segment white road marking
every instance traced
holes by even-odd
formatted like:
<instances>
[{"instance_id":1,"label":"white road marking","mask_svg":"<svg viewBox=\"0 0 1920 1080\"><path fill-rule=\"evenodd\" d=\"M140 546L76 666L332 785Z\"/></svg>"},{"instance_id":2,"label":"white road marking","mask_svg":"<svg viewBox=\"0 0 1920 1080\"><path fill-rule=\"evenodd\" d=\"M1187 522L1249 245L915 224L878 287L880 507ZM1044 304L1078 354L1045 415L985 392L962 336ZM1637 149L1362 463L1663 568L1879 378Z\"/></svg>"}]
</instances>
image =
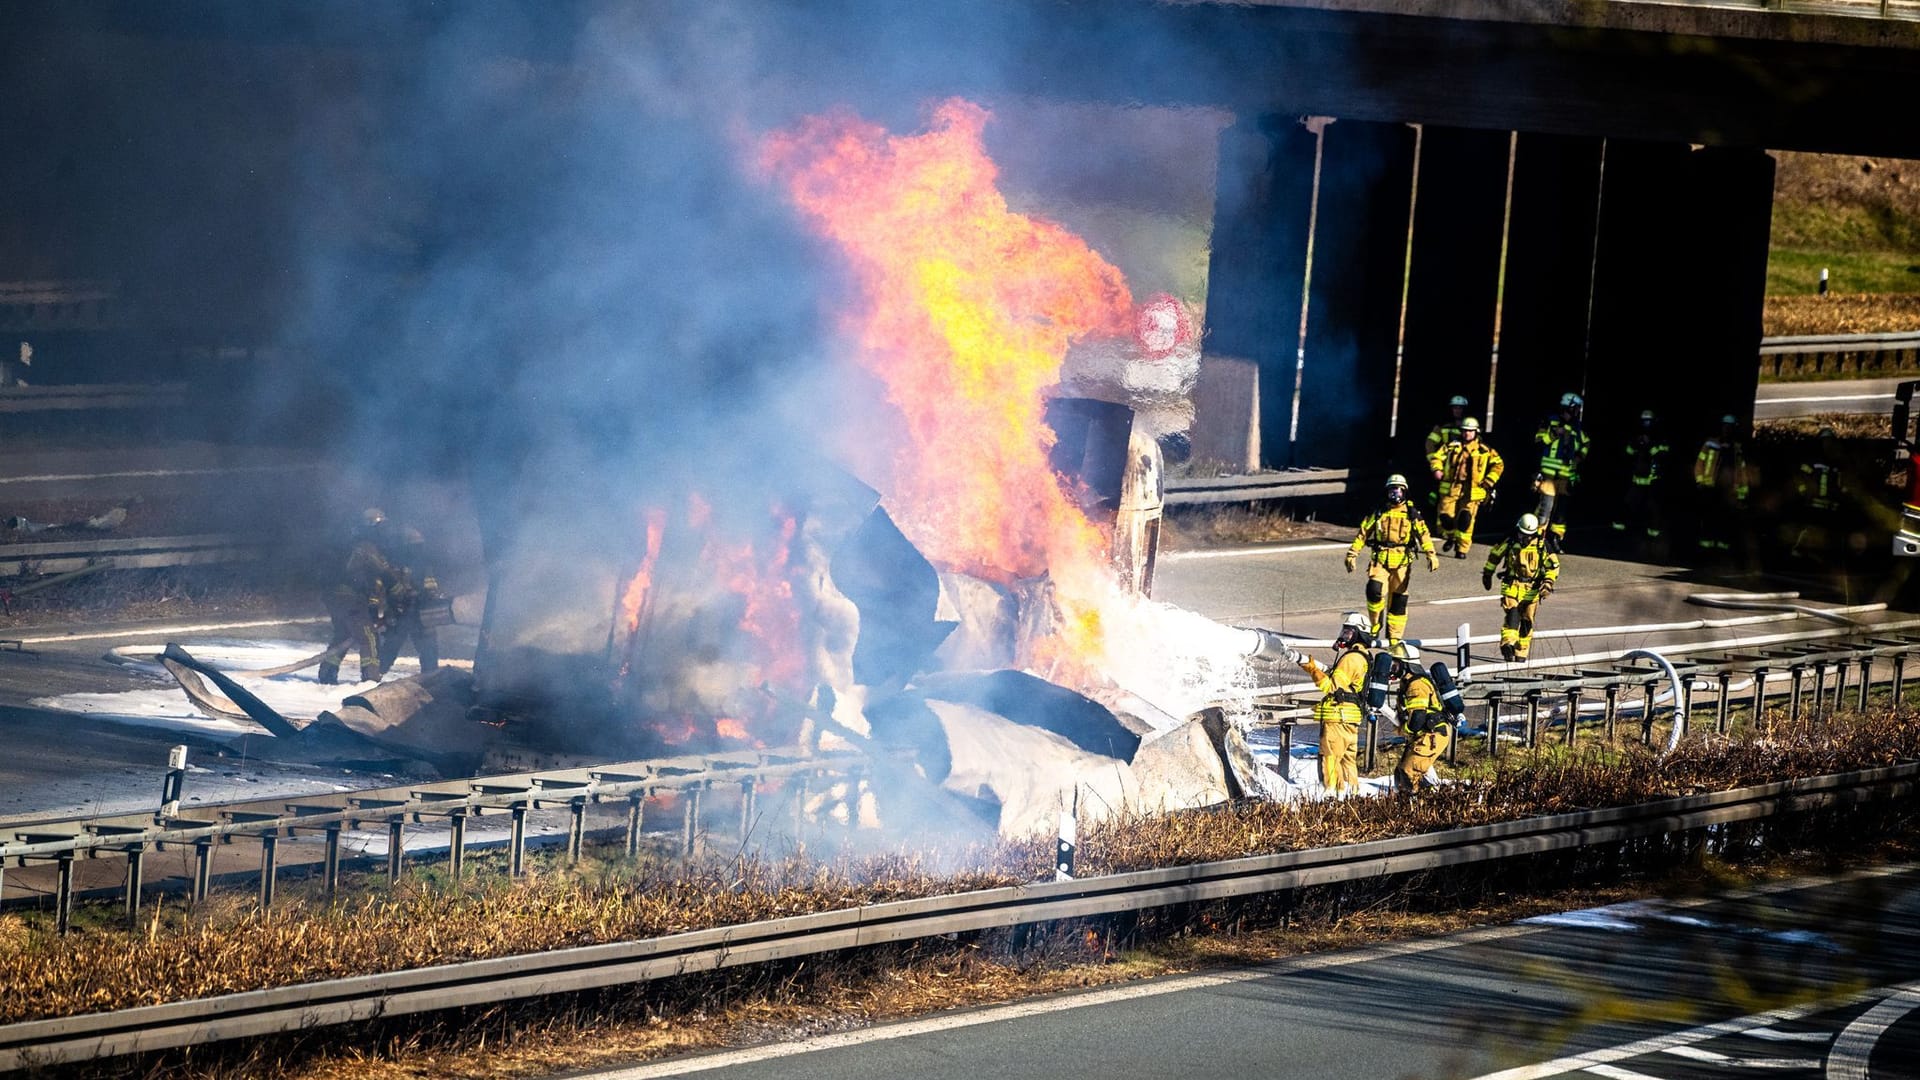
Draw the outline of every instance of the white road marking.
<instances>
[{"instance_id":1,"label":"white road marking","mask_svg":"<svg viewBox=\"0 0 1920 1080\"><path fill-rule=\"evenodd\" d=\"M1585 1071L1612 1080L1663 1080L1661 1078L1610 1065L1596 1065L1588 1067Z\"/></svg>"},{"instance_id":2,"label":"white road marking","mask_svg":"<svg viewBox=\"0 0 1920 1080\"><path fill-rule=\"evenodd\" d=\"M1816 1031L1798 1032L1788 1032L1768 1027L1758 1027L1744 1033L1749 1036L1765 1040L1781 1042L1809 1042L1826 1043L1831 1038L1828 1033Z\"/></svg>"},{"instance_id":3,"label":"white road marking","mask_svg":"<svg viewBox=\"0 0 1920 1080\"><path fill-rule=\"evenodd\" d=\"M1485 602L1496 601L1500 600L1500 594L1490 592L1477 595L1447 598L1428 601L1426 603L1433 606L1457 605L1475 602Z\"/></svg>"},{"instance_id":4,"label":"white road marking","mask_svg":"<svg viewBox=\"0 0 1920 1080\"><path fill-rule=\"evenodd\" d=\"M638 1067L588 1074L596 1080L639 1080L730 1067L820 1051L880 1042L1057 1012L1187 991L1215 988L1299 972L1332 968L1539 933L1541 929L1514 925L1474 931L1447 938L1407 942L1342 953L1304 957L1221 975L1186 976L1086 993L1069 998L1025 1002L854 1031L818 1036L800 1041L659 1062Z\"/></svg>"},{"instance_id":5,"label":"white road marking","mask_svg":"<svg viewBox=\"0 0 1920 1080\"><path fill-rule=\"evenodd\" d=\"M1166 552L1158 556L1159 562L1167 562L1265 555L1301 552L1315 552L1347 549L1349 545L1336 543L1310 543L1306 544L1280 544L1224 549Z\"/></svg>"},{"instance_id":6,"label":"white road marking","mask_svg":"<svg viewBox=\"0 0 1920 1080\"><path fill-rule=\"evenodd\" d=\"M1756 404L1762 405L1812 403L1835 401L1864 401L1893 400L1895 395L1891 394L1852 394L1850 395L1832 395L1768 398Z\"/></svg>"},{"instance_id":7,"label":"white road marking","mask_svg":"<svg viewBox=\"0 0 1920 1080\"><path fill-rule=\"evenodd\" d=\"M0 484L15 484L45 482L64 482L106 479L215 475L237 473L278 472L320 468L318 462L289 464L194 468L114 471L83 474L48 474L6 477L0 477Z\"/></svg>"},{"instance_id":8,"label":"white road marking","mask_svg":"<svg viewBox=\"0 0 1920 1080\"><path fill-rule=\"evenodd\" d=\"M1836 1039L1828 1055L1826 1074L1827 1080L1869 1080L1869 1067L1873 1049L1886 1030L1907 1014L1920 1008L1920 982L1907 984L1856 1019Z\"/></svg>"},{"instance_id":9,"label":"white road marking","mask_svg":"<svg viewBox=\"0 0 1920 1080\"><path fill-rule=\"evenodd\" d=\"M291 618L237 622L177 625L156 627L130 627L118 630L84 633L39 636L20 639L26 644L33 644L114 638L128 638L268 627L328 623L327 617L298 617Z\"/></svg>"},{"instance_id":10,"label":"white road marking","mask_svg":"<svg viewBox=\"0 0 1920 1080\"><path fill-rule=\"evenodd\" d=\"M1684 1045L1664 1048L1661 1052L1695 1061L1729 1065L1744 1068L1818 1069L1821 1063L1819 1059L1755 1058L1743 1058L1697 1047Z\"/></svg>"}]
</instances>

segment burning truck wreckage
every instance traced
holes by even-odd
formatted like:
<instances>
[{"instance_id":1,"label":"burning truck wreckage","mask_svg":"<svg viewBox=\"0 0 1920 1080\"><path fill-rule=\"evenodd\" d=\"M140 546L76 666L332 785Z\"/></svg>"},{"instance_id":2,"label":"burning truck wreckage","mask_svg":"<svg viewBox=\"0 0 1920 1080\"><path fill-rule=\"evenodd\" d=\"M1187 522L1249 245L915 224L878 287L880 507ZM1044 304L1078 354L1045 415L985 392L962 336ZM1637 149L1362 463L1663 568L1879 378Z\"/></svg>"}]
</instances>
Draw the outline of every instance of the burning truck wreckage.
<instances>
[{"instance_id":1,"label":"burning truck wreckage","mask_svg":"<svg viewBox=\"0 0 1920 1080\"><path fill-rule=\"evenodd\" d=\"M845 444L812 460L769 462L751 478L641 481L630 499L540 481L523 464L520 481L474 491L480 522L565 521L565 528L481 527L488 579L474 664L366 686L309 722L284 718L236 677L172 644L160 659L204 712L253 719L276 737L253 755L291 760L404 759L459 777L502 761L599 762L747 751L786 756L856 755L864 766L818 810L850 826L900 831L947 825L956 805L1006 837L1049 831L1069 804L1083 820L1283 794L1288 781L1256 761L1244 737L1260 664L1284 651L1274 633L1227 626L1150 598L1160 523L1160 436L1185 430L1200 348L1189 308L1167 294L1136 303L1120 271L1065 228L1009 209L980 136L989 114L968 102L947 101L924 133L901 137L849 116L817 117L760 140L753 165L845 266L857 298L836 315L855 363L886 404L837 416Z\"/></svg>"}]
</instances>

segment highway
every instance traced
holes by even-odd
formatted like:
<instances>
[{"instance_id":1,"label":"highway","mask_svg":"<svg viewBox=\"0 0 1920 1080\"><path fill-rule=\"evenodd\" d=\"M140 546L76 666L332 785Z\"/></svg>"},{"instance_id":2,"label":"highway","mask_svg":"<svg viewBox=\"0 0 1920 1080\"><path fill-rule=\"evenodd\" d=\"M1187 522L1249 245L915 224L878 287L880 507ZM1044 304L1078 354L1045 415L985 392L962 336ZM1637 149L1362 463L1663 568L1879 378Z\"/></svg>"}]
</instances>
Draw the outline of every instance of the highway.
<instances>
[{"instance_id":1,"label":"highway","mask_svg":"<svg viewBox=\"0 0 1920 1080\"><path fill-rule=\"evenodd\" d=\"M1755 409L1755 420L1772 420L1828 413L1865 414L1890 412L1894 399L1894 389L1903 378L1764 383L1758 387Z\"/></svg>"},{"instance_id":2,"label":"highway","mask_svg":"<svg viewBox=\"0 0 1920 1080\"><path fill-rule=\"evenodd\" d=\"M910 1076L931 1080L1112 1075L1181 1078L1313 1077L1319 1080L1402 1078L1709 1080L1759 1074L1784 1080L1912 1080L1920 1069L1920 874L1910 866L1846 876L1805 879L1707 897L1638 902L1418 940L1196 976L1174 977L590 1075L603 1080L633 1080L691 1074L728 1078L876 1080Z\"/></svg>"}]
</instances>

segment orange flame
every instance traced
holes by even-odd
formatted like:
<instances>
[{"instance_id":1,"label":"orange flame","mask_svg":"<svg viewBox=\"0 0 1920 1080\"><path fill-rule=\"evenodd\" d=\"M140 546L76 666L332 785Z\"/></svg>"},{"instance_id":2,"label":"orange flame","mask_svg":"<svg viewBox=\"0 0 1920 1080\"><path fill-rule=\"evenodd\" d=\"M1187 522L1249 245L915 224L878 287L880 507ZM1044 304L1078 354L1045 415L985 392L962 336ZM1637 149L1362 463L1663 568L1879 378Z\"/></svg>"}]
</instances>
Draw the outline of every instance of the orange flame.
<instances>
[{"instance_id":1,"label":"orange flame","mask_svg":"<svg viewBox=\"0 0 1920 1080\"><path fill-rule=\"evenodd\" d=\"M639 569L624 589L620 604L622 623L629 635L638 631L646 600L649 594L664 535L665 512L651 507L646 513L645 538L646 545Z\"/></svg>"},{"instance_id":2,"label":"orange flame","mask_svg":"<svg viewBox=\"0 0 1920 1080\"><path fill-rule=\"evenodd\" d=\"M792 200L819 231L843 248L864 295L864 308L851 316L861 364L884 382L911 444L899 450L888 507L904 531L936 565L1002 582L1102 566L1107 539L1063 491L1047 460L1055 437L1044 419L1044 402L1071 344L1087 335L1124 335L1133 325L1133 304L1122 274L1066 228L1012 211L996 186L997 170L981 142L988 111L963 100L942 103L925 134L898 137L852 116L815 117L763 140L760 164L786 184Z\"/></svg>"}]
</instances>

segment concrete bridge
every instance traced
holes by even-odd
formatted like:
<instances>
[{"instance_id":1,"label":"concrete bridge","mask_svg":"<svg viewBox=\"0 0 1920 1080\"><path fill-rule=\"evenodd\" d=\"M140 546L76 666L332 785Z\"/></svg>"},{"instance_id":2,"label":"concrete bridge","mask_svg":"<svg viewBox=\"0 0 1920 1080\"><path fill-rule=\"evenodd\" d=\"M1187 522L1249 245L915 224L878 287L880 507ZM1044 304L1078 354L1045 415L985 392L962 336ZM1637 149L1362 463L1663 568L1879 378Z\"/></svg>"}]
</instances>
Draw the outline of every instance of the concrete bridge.
<instances>
[{"instance_id":1,"label":"concrete bridge","mask_svg":"<svg viewBox=\"0 0 1920 1080\"><path fill-rule=\"evenodd\" d=\"M701 36L751 38L759 49L738 61L785 95L776 107L794 112L843 103L891 119L930 95L987 92L1074 101L1225 108L1236 118L1220 139L1210 274L1203 453L1248 465L1350 468L1356 482L1417 464L1412 449L1448 395L1466 393L1498 444L1517 444L1562 391L1584 391L1597 440L1649 405L1690 426L1752 409L1775 149L1920 157L1920 114L1911 109L1920 62L1920 0L1673 4L1548 0L1102 0L969 0L934 6L880 0L746 1L722 8L693 2L644 9L649 19L686 21ZM249 182L225 176L217 210L235 222L227 239L144 220L124 233L88 231L97 207L69 198L75 188L104 207L125 193L96 177L135 144L162 170L177 157L219 161L225 137L256 147L302 136L274 110L306 107L290 80L352 56L393 82L436 55L475 9L464 5L262 5L243 0L167 5L107 0L78 4L18 0L0 48L0 128L19 133L0 172L0 281L157 270L153 239L200 248L210 278L180 289L183 300L272 322L272 306L234 300L279 273L274 248L296 231L269 193L289 154L253 154ZM500 28L463 38L468 47L563 70L592 42L603 4L494 4ZM205 96L195 121L153 137L135 120L100 120L100 109L145 108L184 87ZM62 244L83 233L92 259L61 265ZM1396 382L1404 420L1391 436ZM202 197L172 177L182 199Z\"/></svg>"}]
</instances>

